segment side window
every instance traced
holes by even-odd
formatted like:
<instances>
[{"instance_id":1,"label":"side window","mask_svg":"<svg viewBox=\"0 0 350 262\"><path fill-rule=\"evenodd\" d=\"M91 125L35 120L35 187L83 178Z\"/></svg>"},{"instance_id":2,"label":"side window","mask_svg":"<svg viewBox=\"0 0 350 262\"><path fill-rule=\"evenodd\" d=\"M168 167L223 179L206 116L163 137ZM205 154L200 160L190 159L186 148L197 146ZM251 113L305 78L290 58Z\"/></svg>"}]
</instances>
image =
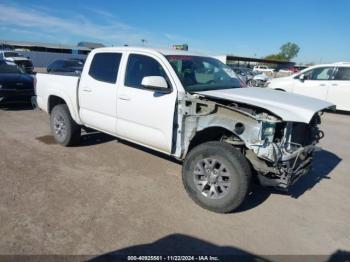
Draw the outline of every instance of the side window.
<instances>
[{"instance_id":1,"label":"side window","mask_svg":"<svg viewBox=\"0 0 350 262\"><path fill-rule=\"evenodd\" d=\"M144 77L149 76L161 76L167 79L166 74L161 65L154 59L148 56L136 54L130 54L128 60L125 79L125 85L131 87L138 88L142 88L141 82Z\"/></svg>"},{"instance_id":2,"label":"side window","mask_svg":"<svg viewBox=\"0 0 350 262\"><path fill-rule=\"evenodd\" d=\"M350 67L339 67L334 77L334 80L350 80Z\"/></svg>"},{"instance_id":3,"label":"side window","mask_svg":"<svg viewBox=\"0 0 350 262\"><path fill-rule=\"evenodd\" d=\"M98 53L94 55L94 56L90 66L89 73L90 76L99 81L101 81L111 83L115 83L116 81L119 67L122 54L120 53Z\"/></svg>"},{"instance_id":4,"label":"side window","mask_svg":"<svg viewBox=\"0 0 350 262\"><path fill-rule=\"evenodd\" d=\"M321 68L316 68L311 70L304 73L306 81L307 80L329 80L332 74L334 68L332 67L319 67Z\"/></svg>"}]
</instances>

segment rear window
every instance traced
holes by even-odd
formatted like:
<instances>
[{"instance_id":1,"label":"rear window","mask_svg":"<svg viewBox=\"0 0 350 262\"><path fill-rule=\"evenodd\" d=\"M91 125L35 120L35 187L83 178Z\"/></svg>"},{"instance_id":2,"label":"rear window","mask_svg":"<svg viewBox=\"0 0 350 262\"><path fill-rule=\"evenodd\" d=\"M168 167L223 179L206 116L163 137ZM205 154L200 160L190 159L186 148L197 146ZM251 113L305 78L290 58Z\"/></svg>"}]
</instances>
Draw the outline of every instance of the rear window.
<instances>
[{"instance_id":1,"label":"rear window","mask_svg":"<svg viewBox=\"0 0 350 262\"><path fill-rule=\"evenodd\" d=\"M119 67L122 54L120 53L98 53L94 55L94 56L90 66L89 73L90 76L99 81L101 81L111 83L115 83L116 81Z\"/></svg>"}]
</instances>

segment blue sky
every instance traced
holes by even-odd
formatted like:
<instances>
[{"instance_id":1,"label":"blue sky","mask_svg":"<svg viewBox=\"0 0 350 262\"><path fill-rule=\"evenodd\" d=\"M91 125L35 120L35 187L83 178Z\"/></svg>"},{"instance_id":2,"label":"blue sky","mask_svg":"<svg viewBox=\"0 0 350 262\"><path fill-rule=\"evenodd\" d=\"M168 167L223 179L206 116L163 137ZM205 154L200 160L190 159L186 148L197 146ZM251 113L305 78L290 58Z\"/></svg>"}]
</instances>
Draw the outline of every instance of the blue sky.
<instances>
[{"instance_id":1,"label":"blue sky","mask_svg":"<svg viewBox=\"0 0 350 262\"><path fill-rule=\"evenodd\" d=\"M327 1L322 0L264 1L253 0L245 1L221 0L162 0L140 0L68 1L36 0L14 1L0 0L0 39L36 41L43 42L69 44L75 44L80 41L90 41L101 42L107 45L121 45L126 43L130 45L141 45L141 39L147 39L146 46L163 47L168 47L174 44L188 43L190 50L216 55L229 54L260 57L277 52L282 44L289 41L295 42L300 46L301 50L295 61L304 63L313 62L318 63L323 62L350 61L350 1L346 0Z\"/></svg>"}]
</instances>

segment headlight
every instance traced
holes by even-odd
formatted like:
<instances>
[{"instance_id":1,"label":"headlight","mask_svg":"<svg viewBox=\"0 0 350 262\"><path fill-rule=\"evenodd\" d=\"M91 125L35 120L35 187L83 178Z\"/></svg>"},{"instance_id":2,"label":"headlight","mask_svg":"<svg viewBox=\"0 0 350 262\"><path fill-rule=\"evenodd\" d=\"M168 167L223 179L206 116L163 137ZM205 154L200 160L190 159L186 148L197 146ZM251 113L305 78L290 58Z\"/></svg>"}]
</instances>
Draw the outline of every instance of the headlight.
<instances>
[{"instance_id":1,"label":"headlight","mask_svg":"<svg viewBox=\"0 0 350 262\"><path fill-rule=\"evenodd\" d=\"M266 140L266 138L269 142L273 142L273 139L275 131L276 124L275 123L267 122L263 122L262 125L262 140Z\"/></svg>"}]
</instances>

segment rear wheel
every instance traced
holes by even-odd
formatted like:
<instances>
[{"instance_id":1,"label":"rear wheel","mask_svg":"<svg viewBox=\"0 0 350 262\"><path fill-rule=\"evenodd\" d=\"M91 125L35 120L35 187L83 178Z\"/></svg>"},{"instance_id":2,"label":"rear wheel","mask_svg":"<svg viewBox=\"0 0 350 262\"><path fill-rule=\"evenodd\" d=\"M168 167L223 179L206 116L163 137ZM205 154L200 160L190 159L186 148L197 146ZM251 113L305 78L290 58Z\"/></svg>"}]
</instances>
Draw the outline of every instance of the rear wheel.
<instances>
[{"instance_id":1,"label":"rear wheel","mask_svg":"<svg viewBox=\"0 0 350 262\"><path fill-rule=\"evenodd\" d=\"M60 104L55 106L52 110L50 118L50 124L52 133L56 142L64 146L72 146L78 144L80 140L81 132L81 128L72 118L69 111L68 106L64 104Z\"/></svg>"},{"instance_id":2,"label":"rear wheel","mask_svg":"<svg viewBox=\"0 0 350 262\"><path fill-rule=\"evenodd\" d=\"M184 162L182 173L182 177L185 189L189 195L197 204L206 209L219 213L226 213L231 212L240 206L244 200L248 192L251 178L251 171L248 163L244 156L236 149L227 143L214 141L202 144L190 151Z\"/></svg>"}]
</instances>

